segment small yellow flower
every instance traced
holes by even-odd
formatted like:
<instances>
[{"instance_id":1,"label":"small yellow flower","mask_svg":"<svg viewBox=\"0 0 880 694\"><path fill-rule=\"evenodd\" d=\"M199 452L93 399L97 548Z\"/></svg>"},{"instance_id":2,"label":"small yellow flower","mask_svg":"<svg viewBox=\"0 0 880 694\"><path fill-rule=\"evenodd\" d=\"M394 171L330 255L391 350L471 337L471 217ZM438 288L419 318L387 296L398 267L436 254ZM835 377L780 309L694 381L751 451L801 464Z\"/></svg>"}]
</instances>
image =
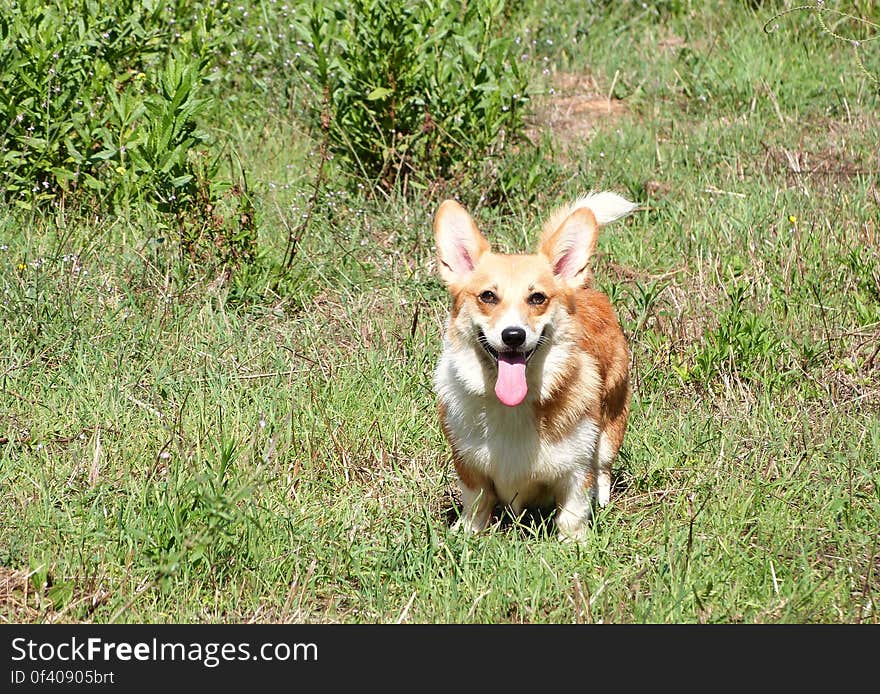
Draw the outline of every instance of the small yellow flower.
<instances>
[{"instance_id":1,"label":"small yellow flower","mask_svg":"<svg viewBox=\"0 0 880 694\"><path fill-rule=\"evenodd\" d=\"M788 221L792 224L796 224L797 222L797 217L794 215L789 215L788 217Z\"/></svg>"},{"instance_id":2,"label":"small yellow flower","mask_svg":"<svg viewBox=\"0 0 880 694\"><path fill-rule=\"evenodd\" d=\"M22 272L27 269L25 268L27 267L25 263L20 263L17 265L17 269L21 272Z\"/></svg>"},{"instance_id":3,"label":"small yellow flower","mask_svg":"<svg viewBox=\"0 0 880 694\"><path fill-rule=\"evenodd\" d=\"M115 168L116 173L120 175L124 175L126 172L125 168L121 166Z\"/></svg>"}]
</instances>

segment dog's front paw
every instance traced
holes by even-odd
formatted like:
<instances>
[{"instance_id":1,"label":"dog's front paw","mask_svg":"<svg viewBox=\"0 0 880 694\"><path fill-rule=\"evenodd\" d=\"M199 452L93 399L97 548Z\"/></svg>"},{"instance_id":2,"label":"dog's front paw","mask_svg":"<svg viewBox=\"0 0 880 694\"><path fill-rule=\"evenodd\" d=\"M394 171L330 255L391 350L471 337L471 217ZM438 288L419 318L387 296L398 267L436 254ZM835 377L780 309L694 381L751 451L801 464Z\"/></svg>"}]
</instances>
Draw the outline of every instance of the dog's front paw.
<instances>
[{"instance_id":1,"label":"dog's front paw","mask_svg":"<svg viewBox=\"0 0 880 694\"><path fill-rule=\"evenodd\" d=\"M592 510L589 496L578 489L577 493L573 493L557 508L556 523L559 539L564 542L585 543Z\"/></svg>"},{"instance_id":2,"label":"dog's front paw","mask_svg":"<svg viewBox=\"0 0 880 694\"><path fill-rule=\"evenodd\" d=\"M587 544L588 536L587 527L587 523L582 523L575 527L567 527L557 526L558 532L558 538L560 542L568 544L578 544L583 545Z\"/></svg>"},{"instance_id":3,"label":"dog's front paw","mask_svg":"<svg viewBox=\"0 0 880 694\"><path fill-rule=\"evenodd\" d=\"M489 518L481 519L463 514L455 521L449 530L453 533L458 533L471 535L484 531L488 524Z\"/></svg>"},{"instance_id":4,"label":"dog's front paw","mask_svg":"<svg viewBox=\"0 0 880 694\"><path fill-rule=\"evenodd\" d=\"M456 534L465 532L469 531L467 529L464 517L460 517L450 526L450 532Z\"/></svg>"}]
</instances>

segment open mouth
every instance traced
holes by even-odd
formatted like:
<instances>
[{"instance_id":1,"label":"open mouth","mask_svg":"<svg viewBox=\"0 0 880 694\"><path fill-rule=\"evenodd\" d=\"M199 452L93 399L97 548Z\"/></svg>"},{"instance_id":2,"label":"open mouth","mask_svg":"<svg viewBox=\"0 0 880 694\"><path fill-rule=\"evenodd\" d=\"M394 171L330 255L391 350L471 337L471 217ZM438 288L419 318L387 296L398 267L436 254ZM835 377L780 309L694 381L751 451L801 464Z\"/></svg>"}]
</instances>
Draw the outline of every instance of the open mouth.
<instances>
[{"instance_id":1,"label":"open mouth","mask_svg":"<svg viewBox=\"0 0 880 694\"><path fill-rule=\"evenodd\" d=\"M478 339L481 346L493 360L497 367L497 376L495 386L495 393L501 403L510 407L515 407L524 401L528 392L528 384L526 374L526 366L538 347L546 340L543 332L534 349L523 351L513 349L497 350L490 345L484 333L481 329L478 334Z\"/></svg>"},{"instance_id":2,"label":"open mouth","mask_svg":"<svg viewBox=\"0 0 880 694\"><path fill-rule=\"evenodd\" d=\"M502 359L522 360L526 365L537 350L546 340L545 336L546 328L545 328L533 349L526 351L522 350L506 349L500 353ZM491 346L481 328L478 333L478 340L481 346L488 355L496 362L499 360L499 351Z\"/></svg>"}]
</instances>

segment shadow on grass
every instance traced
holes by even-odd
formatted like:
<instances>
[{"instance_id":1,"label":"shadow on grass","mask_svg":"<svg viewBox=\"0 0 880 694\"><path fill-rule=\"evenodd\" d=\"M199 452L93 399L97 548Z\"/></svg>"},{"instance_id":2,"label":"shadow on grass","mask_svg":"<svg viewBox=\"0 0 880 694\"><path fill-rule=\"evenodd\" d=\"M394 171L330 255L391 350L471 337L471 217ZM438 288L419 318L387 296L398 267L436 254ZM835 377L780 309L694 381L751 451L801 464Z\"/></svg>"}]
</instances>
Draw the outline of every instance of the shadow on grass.
<instances>
[{"instance_id":1,"label":"shadow on grass","mask_svg":"<svg viewBox=\"0 0 880 694\"><path fill-rule=\"evenodd\" d=\"M555 519L556 509L552 507L542 507L528 508L516 515L510 507L499 504L494 507L488 528L509 533L518 533L520 537L544 540L556 537ZM451 489L446 492L444 503L446 527L451 528L461 515L462 507L459 496ZM612 483L612 500L625 495L630 485L623 476L617 476ZM594 526L599 510L598 505L594 501L590 523Z\"/></svg>"}]
</instances>

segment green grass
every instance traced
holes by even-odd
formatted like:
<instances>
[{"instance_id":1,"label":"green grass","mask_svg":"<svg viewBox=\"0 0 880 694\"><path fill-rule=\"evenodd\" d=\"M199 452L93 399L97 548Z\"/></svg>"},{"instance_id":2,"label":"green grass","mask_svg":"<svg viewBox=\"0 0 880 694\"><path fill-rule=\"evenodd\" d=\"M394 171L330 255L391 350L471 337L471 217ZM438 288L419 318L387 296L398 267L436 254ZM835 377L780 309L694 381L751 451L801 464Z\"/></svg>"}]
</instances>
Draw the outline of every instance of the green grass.
<instances>
[{"instance_id":1,"label":"green grass","mask_svg":"<svg viewBox=\"0 0 880 694\"><path fill-rule=\"evenodd\" d=\"M153 213L136 210L122 219L0 209L0 619L15 621L664 622L877 622L880 587L880 192L877 85L860 71L851 47L824 34L808 13L788 15L771 35L760 30L781 3L723 3L614 4L537 2L511 17L537 86L536 114L568 73L592 79L598 96L615 95L626 107L581 139L557 130L537 154L511 151L498 164L505 197L479 203L483 190L460 190L491 240L507 250L529 245L549 209L588 189L612 189L645 203L645 209L605 230L595 274L612 298L633 350L633 409L609 507L598 513L586 546L563 545L542 518L512 521L476 538L449 534L458 507L448 449L439 428L430 384L448 299L434 273L430 220L440 196L368 196L328 173L288 274L276 274L289 231L302 223L315 179L316 136L282 97L241 87L213 128L246 167L258 196L260 262L228 279L184 264ZM868 2L856 10L880 21ZM220 83L248 83L229 74Z\"/></svg>"}]
</instances>

